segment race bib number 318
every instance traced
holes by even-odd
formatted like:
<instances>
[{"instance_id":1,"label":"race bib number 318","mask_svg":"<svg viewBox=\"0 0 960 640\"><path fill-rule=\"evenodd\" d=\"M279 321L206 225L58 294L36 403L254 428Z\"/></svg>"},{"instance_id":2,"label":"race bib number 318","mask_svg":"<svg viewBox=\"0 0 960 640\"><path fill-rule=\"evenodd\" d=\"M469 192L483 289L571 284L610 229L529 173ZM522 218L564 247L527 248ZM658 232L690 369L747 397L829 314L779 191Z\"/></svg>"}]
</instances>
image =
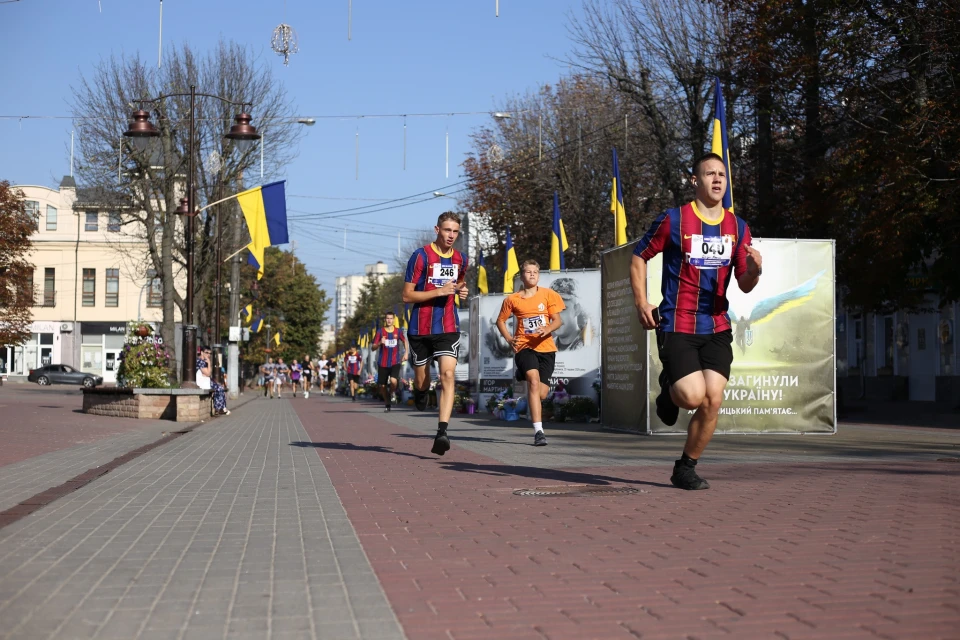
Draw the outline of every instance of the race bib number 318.
<instances>
[{"instance_id":1,"label":"race bib number 318","mask_svg":"<svg viewBox=\"0 0 960 640\"><path fill-rule=\"evenodd\" d=\"M714 269L728 266L731 261L733 250L733 237L728 235L724 236L706 236L695 234L690 237L690 250L688 254L688 262L692 265L702 269Z\"/></svg>"},{"instance_id":2,"label":"race bib number 318","mask_svg":"<svg viewBox=\"0 0 960 640\"><path fill-rule=\"evenodd\" d=\"M545 317L542 315L531 317L522 318L523 327L525 334L532 334L541 328L545 327L547 323Z\"/></svg>"},{"instance_id":3,"label":"race bib number 318","mask_svg":"<svg viewBox=\"0 0 960 640\"><path fill-rule=\"evenodd\" d=\"M430 266L430 273L428 279L429 283L437 287L441 287L449 282L457 279L459 274L459 265L455 264L447 264L435 263Z\"/></svg>"}]
</instances>

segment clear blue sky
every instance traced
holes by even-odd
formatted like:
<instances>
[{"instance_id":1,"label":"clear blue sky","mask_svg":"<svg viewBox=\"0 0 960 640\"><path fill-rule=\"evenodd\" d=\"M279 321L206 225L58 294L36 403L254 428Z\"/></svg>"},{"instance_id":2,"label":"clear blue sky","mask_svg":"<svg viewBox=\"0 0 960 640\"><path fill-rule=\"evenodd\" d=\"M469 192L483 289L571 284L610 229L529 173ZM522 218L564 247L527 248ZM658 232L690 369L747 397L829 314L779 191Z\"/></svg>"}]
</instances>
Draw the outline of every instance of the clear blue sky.
<instances>
[{"instance_id":1,"label":"clear blue sky","mask_svg":"<svg viewBox=\"0 0 960 640\"><path fill-rule=\"evenodd\" d=\"M500 0L500 17L495 17L495 0L353 0L352 40L347 40L347 1L286 0L261 1L167 0L163 1L163 44L187 42L195 47L214 46L220 36L250 45L270 64L291 95L300 115L313 116L490 111L506 97L555 81L568 70L559 62L572 48L567 32L568 12L580 13L580 0ZM459 180L470 132L488 120L488 115L408 119L406 171L403 167L403 119L319 119L301 142L298 159L287 170L288 212L323 212L371 204L367 199L391 199L445 188ZM89 74L101 58L140 51L146 59L157 59L159 0L22 0L0 6L0 59L4 60L4 90L0 96L0 116L69 116L70 88L82 74ZM437 214L454 204L452 200L438 199L402 209L312 224L307 230L322 239L307 238L291 223L297 254L332 296L335 276L362 272L363 265L381 259L392 262L397 252L397 232L409 236L432 226ZM19 184L56 185L69 170L70 119L0 119L0 178ZM298 32L300 49L287 66L269 48L273 30L285 17ZM355 133L360 130L360 179L355 179ZM445 177L445 131L450 128L450 176ZM342 251L344 225L351 251Z\"/></svg>"}]
</instances>

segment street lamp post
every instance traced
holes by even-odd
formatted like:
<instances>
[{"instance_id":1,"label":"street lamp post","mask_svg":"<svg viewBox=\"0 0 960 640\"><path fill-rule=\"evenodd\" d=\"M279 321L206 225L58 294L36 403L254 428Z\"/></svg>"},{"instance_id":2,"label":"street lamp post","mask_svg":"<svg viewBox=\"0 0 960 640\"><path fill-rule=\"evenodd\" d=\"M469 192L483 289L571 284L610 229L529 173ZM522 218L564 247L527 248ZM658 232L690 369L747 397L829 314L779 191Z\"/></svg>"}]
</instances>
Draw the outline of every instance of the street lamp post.
<instances>
[{"instance_id":1,"label":"street lamp post","mask_svg":"<svg viewBox=\"0 0 960 640\"><path fill-rule=\"evenodd\" d=\"M181 360L182 368L182 387L196 388L195 354L197 328L194 323L194 244L196 208L194 189L195 155L195 109L197 96L212 98L241 108L241 113L235 116L235 123L224 137L235 142L242 154L261 136L250 123L253 118L243 110L249 103L240 103L215 95L196 93L196 86L191 84L189 94L172 94L162 95L152 100L146 99L140 100L141 104L158 102L166 98L190 96L189 120L188 167L186 197L182 199L175 213L186 216L187 287L186 296L186 312L184 318ZM145 151L150 140L161 135L149 120L149 113L141 108L132 114L132 120L124 136L132 139L134 145L140 152ZM216 323L219 329L219 312ZM219 274L217 284L219 288Z\"/></svg>"}]
</instances>

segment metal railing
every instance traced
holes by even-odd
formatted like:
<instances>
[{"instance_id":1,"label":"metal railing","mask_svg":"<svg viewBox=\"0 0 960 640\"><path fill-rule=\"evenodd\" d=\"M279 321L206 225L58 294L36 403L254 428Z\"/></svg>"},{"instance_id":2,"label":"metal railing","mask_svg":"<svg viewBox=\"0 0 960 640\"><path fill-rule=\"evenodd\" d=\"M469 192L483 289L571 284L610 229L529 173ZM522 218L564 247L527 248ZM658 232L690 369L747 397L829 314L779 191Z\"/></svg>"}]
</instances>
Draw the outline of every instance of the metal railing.
<instances>
[{"instance_id":1,"label":"metal railing","mask_svg":"<svg viewBox=\"0 0 960 640\"><path fill-rule=\"evenodd\" d=\"M56 291L35 289L33 297L33 307L56 307Z\"/></svg>"}]
</instances>

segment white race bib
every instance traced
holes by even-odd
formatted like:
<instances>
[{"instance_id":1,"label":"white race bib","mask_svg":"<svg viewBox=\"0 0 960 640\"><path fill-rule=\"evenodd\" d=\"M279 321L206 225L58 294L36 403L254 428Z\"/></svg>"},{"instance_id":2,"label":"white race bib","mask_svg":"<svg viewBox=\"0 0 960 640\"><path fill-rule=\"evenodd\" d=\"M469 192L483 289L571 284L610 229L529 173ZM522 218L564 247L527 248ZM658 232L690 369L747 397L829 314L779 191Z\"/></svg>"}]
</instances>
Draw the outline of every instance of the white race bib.
<instances>
[{"instance_id":1,"label":"white race bib","mask_svg":"<svg viewBox=\"0 0 960 640\"><path fill-rule=\"evenodd\" d=\"M457 280L459 273L459 265L455 264L447 264L435 263L430 265L430 273L428 279L429 283L439 288L451 281Z\"/></svg>"},{"instance_id":2,"label":"white race bib","mask_svg":"<svg viewBox=\"0 0 960 640\"><path fill-rule=\"evenodd\" d=\"M522 324L525 334L532 334L547 325L546 317L542 315L537 316L522 318Z\"/></svg>"},{"instance_id":3,"label":"white race bib","mask_svg":"<svg viewBox=\"0 0 960 640\"><path fill-rule=\"evenodd\" d=\"M391 339L384 339L382 342L383 345L388 348L394 348L398 345L398 341L395 337Z\"/></svg>"},{"instance_id":4,"label":"white race bib","mask_svg":"<svg viewBox=\"0 0 960 640\"><path fill-rule=\"evenodd\" d=\"M731 262L733 250L733 237L729 235L721 236L706 236L695 234L690 239L690 251L687 255L689 264L702 269L715 269L728 266Z\"/></svg>"}]
</instances>

